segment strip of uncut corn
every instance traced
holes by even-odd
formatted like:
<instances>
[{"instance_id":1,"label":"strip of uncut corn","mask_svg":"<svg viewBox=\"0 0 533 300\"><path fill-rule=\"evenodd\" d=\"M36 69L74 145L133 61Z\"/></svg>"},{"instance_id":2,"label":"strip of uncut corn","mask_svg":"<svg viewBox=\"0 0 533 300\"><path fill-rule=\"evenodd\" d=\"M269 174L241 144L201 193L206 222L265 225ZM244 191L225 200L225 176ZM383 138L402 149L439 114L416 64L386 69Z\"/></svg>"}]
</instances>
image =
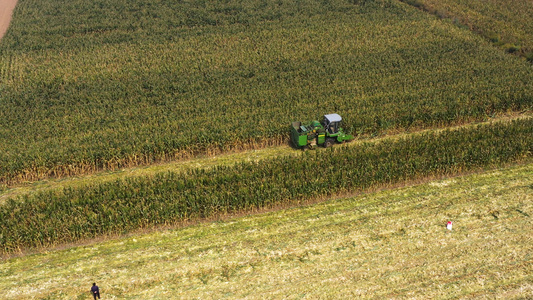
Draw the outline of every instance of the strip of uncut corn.
<instances>
[{"instance_id":1,"label":"strip of uncut corn","mask_svg":"<svg viewBox=\"0 0 533 300\"><path fill-rule=\"evenodd\" d=\"M288 156L256 162L243 163L232 166L219 166L212 169L192 169L185 173L159 173L154 176L133 178L106 183L26 195L15 200L9 199L0 208L0 249L5 253L15 253L25 249L50 247L109 235L123 234L141 229L174 224L178 222L205 219L227 214L297 203L330 195L364 190L403 182L453 174L526 160L531 154L533 119L524 119L505 124L482 125L455 131L430 132L392 141L368 142L356 147L334 147L322 152L309 152L301 158Z\"/></svg>"}]
</instances>

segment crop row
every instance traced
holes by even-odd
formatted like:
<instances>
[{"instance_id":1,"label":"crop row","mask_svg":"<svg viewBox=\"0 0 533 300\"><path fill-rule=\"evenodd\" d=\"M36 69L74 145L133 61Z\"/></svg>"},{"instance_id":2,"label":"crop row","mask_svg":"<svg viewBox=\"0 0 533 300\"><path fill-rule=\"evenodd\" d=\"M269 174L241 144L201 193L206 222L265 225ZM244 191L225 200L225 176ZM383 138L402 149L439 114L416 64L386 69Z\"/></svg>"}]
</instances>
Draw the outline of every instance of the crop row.
<instances>
[{"instance_id":1,"label":"crop row","mask_svg":"<svg viewBox=\"0 0 533 300\"><path fill-rule=\"evenodd\" d=\"M141 228L175 224L183 221L307 200L343 192L352 192L429 176L449 175L489 166L494 166L530 158L533 151L533 118L510 122L408 136L403 138L361 143L356 146L339 146L320 151L307 152L300 156L289 156L255 162L244 162L234 166L220 166L209 169L195 169L181 173L165 172L149 177L135 177L102 184L36 193L8 200L0 209L0 239L1 251L7 253L26 248L44 247L111 234L120 234Z\"/></svg>"}]
</instances>

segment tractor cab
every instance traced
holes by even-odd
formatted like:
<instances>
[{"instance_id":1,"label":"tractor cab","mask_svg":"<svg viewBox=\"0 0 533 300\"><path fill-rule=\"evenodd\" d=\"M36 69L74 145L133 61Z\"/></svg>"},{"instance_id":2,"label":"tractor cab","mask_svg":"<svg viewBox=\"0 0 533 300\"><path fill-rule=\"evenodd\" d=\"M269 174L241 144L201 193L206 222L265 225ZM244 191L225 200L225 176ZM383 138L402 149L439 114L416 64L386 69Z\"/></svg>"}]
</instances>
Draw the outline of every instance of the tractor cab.
<instances>
[{"instance_id":1,"label":"tractor cab","mask_svg":"<svg viewBox=\"0 0 533 300\"><path fill-rule=\"evenodd\" d=\"M340 127L340 124L342 120L341 116L337 114L327 114L329 115L324 115L323 125L329 134L334 134L338 132Z\"/></svg>"}]
</instances>

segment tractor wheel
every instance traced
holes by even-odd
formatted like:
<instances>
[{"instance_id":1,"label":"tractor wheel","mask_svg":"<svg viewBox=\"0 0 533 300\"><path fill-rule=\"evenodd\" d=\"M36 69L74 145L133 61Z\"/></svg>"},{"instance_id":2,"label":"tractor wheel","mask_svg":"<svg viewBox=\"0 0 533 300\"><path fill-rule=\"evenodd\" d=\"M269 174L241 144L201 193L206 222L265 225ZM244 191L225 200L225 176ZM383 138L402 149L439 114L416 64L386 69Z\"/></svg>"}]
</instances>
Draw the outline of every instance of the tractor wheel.
<instances>
[{"instance_id":1,"label":"tractor wheel","mask_svg":"<svg viewBox=\"0 0 533 300\"><path fill-rule=\"evenodd\" d=\"M333 146L335 143L335 139L331 138L327 138L325 141L324 146L326 148Z\"/></svg>"}]
</instances>

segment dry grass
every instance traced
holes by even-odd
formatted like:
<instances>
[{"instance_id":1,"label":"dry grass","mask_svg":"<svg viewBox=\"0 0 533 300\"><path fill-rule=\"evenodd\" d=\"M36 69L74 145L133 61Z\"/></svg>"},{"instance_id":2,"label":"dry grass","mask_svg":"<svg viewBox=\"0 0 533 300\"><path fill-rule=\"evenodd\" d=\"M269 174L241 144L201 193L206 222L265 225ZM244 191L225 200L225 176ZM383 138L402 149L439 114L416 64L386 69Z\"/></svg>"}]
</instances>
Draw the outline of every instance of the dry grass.
<instances>
[{"instance_id":1,"label":"dry grass","mask_svg":"<svg viewBox=\"0 0 533 300\"><path fill-rule=\"evenodd\" d=\"M181 229L137 236L90 245L5 260L0 263L0 288L9 299L87 299L90 286L94 280L99 284L105 299L218 299L222 298L255 299L291 299L408 298L420 299L441 298L533 298L533 223L533 163L485 173L436 181L426 184L367 194L309 206L197 225ZM445 225L448 220L454 221L453 231L447 231Z\"/></svg>"}]
</instances>

